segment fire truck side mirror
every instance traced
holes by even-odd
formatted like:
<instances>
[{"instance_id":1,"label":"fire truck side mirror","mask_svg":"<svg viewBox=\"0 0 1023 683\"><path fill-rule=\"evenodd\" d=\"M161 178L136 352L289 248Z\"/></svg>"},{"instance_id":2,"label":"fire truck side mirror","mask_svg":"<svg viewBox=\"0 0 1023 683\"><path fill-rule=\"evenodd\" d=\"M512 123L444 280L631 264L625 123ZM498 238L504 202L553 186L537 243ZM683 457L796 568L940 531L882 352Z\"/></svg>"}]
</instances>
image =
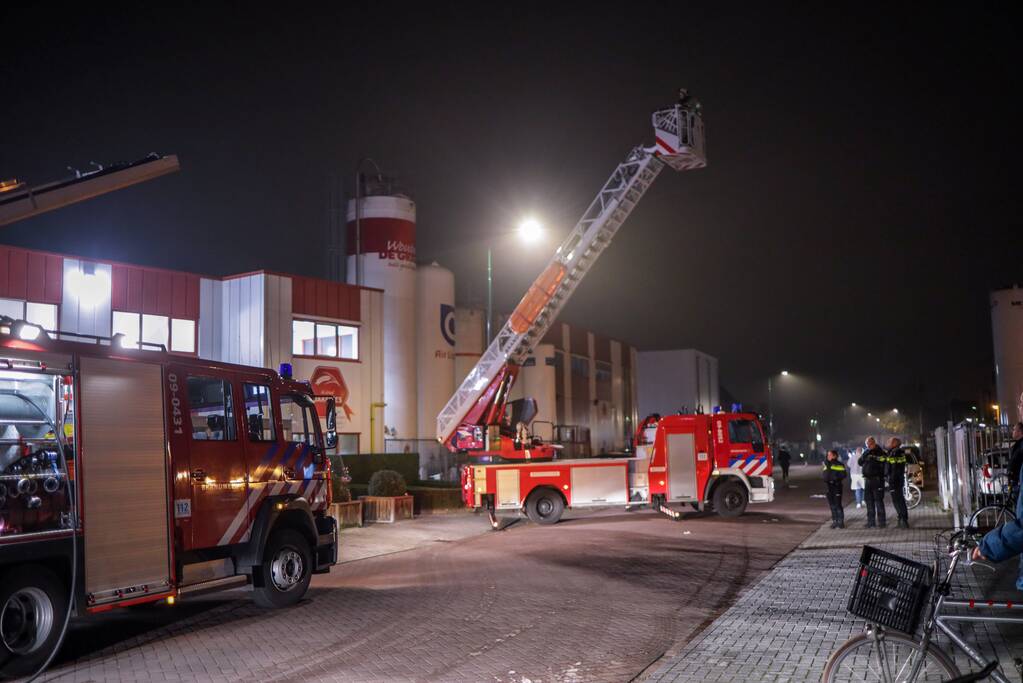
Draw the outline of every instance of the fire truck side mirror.
<instances>
[{"instance_id":1,"label":"fire truck side mirror","mask_svg":"<svg viewBox=\"0 0 1023 683\"><path fill-rule=\"evenodd\" d=\"M332 397L327 399L326 410L326 428L325 445L328 450L336 447L337 443L336 410L336 399Z\"/></svg>"}]
</instances>

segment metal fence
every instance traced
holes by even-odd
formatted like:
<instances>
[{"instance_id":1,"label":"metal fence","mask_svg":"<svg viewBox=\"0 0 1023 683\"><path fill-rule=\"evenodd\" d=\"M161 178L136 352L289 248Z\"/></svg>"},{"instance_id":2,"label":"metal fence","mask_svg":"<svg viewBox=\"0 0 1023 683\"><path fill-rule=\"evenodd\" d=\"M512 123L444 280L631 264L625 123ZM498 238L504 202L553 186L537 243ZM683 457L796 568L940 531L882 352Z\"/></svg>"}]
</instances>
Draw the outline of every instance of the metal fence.
<instances>
[{"instance_id":1,"label":"metal fence","mask_svg":"<svg viewBox=\"0 0 1023 683\"><path fill-rule=\"evenodd\" d=\"M424 481L432 481L452 483L456 484L460 483L459 467L466 462L465 457L451 452L444 446L435 440L429 439L384 439L384 453L418 453L419 459L419 480Z\"/></svg>"},{"instance_id":2,"label":"metal fence","mask_svg":"<svg viewBox=\"0 0 1023 683\"><path fill-rule=\"evenodd\" d=\"M940 427L934 432L937 457L940 500L943 508L952 512L954 525L958 528L966 526L977 511L990 506L1005 506L1012 495L1008 484L1007 467L1011 443L1011 430L1003 425L964 422L955 425L949 421L946 427Z\"/></svg>"}]
</instances>

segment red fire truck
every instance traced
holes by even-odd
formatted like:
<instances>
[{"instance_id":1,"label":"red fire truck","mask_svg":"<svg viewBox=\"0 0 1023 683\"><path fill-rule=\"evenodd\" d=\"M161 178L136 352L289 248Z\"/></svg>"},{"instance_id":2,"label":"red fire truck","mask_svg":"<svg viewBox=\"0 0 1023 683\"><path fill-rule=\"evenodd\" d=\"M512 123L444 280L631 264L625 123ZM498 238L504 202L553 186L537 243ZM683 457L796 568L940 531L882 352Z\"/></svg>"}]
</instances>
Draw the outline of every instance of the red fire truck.
<instances>
[{"instance_id":1,"label":"red fire truck","mask_svg":"<svg viewBox=\"0 0 1023 683\"><path fill-rule=\"evenodd\" d=\"M156 601L172 604L180 595L252 583L256 603L270 608L293 604L305 594L312 574L328 572L337 558L337 528L329 514L331 472L326 450L335 439L332 402L327 402L327 435L323 435L310 387L272 371L167 354L160 349L124 348L124 338L87 338L59 333L59 340L28 322L0 318L0 669L5 676L30 674L53 653L66 627L66 617Z\"/></svg>"},{"instance_id":2,"label":"red fire truck","mask_svg":"<svg viewBox=\"0 0 1023 683\"><path fill-rule=\"evenodd\" d=\"M462 472L463 497L467 506L486 509L496 527L498 511L523 511L534 521L547 524L558 521L566 507L648 504L676 518L680 514L667 504L690 503L701 510L709 505L721 515L741 515L748 503L773 500L772 459L757 415L741 412L671 416L645 419L637 432L635 457L557 460L558 446L533 439L527 428L537 411L533 399L507 400L519 371L577 286L607 246L656 177L666 166L681 172L706 166L703 119L688 96L678 103L653 114L655 145L634 148L614 172L457 390L437 417L437 439L451 450L464 453L484 464L468 465Z\"/></svg>"},{"instance_id":3,"label":"red fire truck","mask_svg":"<svg viewBox=\"0 0 1023 683\"><path fill-rule=\"evenodd\" d=\"M531 443L501 435L530 460L468 466L462 470L463 499L468 507L486 509L495 525L500 511L524 511L531 521L543 524L557 523L566 508L649 505L677 519L680 513L668 506L687 503L701 511L709 507L722 516L742 515L748 503L773 501L772 456L757 415L743 412L710 414L650 416L642 422L636 434L636 451L633 457L575 459L539 461L532 460Z\"/></svg>"}]
</instances>

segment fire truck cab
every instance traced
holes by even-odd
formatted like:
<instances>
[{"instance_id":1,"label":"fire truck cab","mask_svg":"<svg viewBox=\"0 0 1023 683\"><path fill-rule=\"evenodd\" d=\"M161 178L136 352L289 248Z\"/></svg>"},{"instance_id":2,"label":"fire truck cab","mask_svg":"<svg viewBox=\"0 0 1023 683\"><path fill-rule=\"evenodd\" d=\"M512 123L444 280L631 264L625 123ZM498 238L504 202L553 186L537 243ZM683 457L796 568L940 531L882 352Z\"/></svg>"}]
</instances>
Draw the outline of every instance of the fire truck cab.
<instances>
[{"instance_id":1,"label":"fire truck cab","mask_svg":"<svg viewBox=\"0 0 1023 683\"><path fill-rule=\"evenodd\" d=\"M708 506L722 516L735 516L743 513L749 502L768 502L773 500L772 455L766 441L757 415L752 413L718 411L711 415L699 413L647 417L637 429L635 465L630 468L632 500L649 500L655 507L666 503L687 502L701 510Z\"/></svg>"},{"instance_id":2,"label":"fire truck cab","mask_svg":"<svg viewBox=\"0 0 1023 683\"><path fill-rule=\"evenodd\" d=\"M337 523L327 512L331 495L330 462L325 453L335 440L332 402L326 404L327 435L322 430L310 387L270 370L213 362L135 345L125 349L124 340L51 333L25 322L0 317L0 675L30 675L56 647L69 614L81 615L142 603L174 600L189 593L252 584L255 602L266 607L290 606L306 593L312 574L328 572L337 559Z\"/></svg>"}]
</instances>

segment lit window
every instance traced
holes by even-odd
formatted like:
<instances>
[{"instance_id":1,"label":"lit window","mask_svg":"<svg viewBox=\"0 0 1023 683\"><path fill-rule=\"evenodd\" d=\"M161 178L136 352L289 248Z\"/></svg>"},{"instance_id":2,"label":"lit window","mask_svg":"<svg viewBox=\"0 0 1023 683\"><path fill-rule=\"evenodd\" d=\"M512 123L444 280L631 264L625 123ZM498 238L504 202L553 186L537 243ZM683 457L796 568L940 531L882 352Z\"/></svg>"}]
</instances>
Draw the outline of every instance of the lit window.
<instances>
[{"instance_id":1,"label":"lit window","mask_svg":"<svg viewBox=\"0 0 1023 683\"><path fill-rule=\"evenodd\" d=\"M57 330L57 306L52 304L42 304L30 302L26 304L26 311L25 320L31 323L41 326L44 330L51 331Z\"/></svg>"},{"instance_id":2,"label":"lit window","mask_svg":"<svg viewBox=\"0 0 1023 683\"><path fill-rule=\"evenodd\" d=\"M293 355L300 356L315 356L356 360L359 356L359 327L311 321L293 320Z\"/></svg>"},{"instance_id":3,"label":"lit window","mask_svg":"<svg viewBox=\"0 0 1023 683\"><path fill-rule=\"evenodd\" d=\"M161 345L165 347L169 346L169 321L167 317L163 316L142 314L141 341L148 344Z\"/></svg>"},{"instance_id":4,"label":"lit window","mask_svg":"<svg viewBox=\"0 0 1023 683\"><path fill-rule=\"evenodd\" d=\"M16 320L25 320L30 323L37 325L48 331L57 331L57 305L36 303L10 299L0 299L0 316L6 316Z\"/></svg>"},{"instance_id":5,"label":"lit window","mask_svg":"<svg viewBox=\"0 0 1023 683\"><path fill-rule=\"evenodd\" d=\"M359 328L342 325L338 327L340 343L340 357L348 359L355 359L359 358L358 339Z\"/></svg>"},{"instance_id":6,"label":"lit window","mask_svg":"<svg viewBox=\"0 0 1023 683\"><path fill-rule=\"evenodd\" d=\"M337 326L316 323L316 338L317 350L316 355L322 356L335 357L338 355L337 341Z\"/></svg>"},{"instance_id":7,"label":"lit window","mask_svg":"<svg viewBox=\"0 0 1023 683\"><path fill-rule=\"evenodd\" d=\"M195 321L182 319L171 319L171 343L170 350L174 352L187 353L195 353Z\"/></svg>"},{"instance_id":8,"label":"lit window","mask_svg":"<svg viewBox=\"0 0 1023 683\"><path fill-rule=\"evenodd\" d=\"M140 340L140 315L136 313L132 313L117 311L113 311L112 324L112 335L120 334L124 336L120 344L125 348L137 348Z\"/></svg>"},{"instance_id":9,"label":"lit window","mask_svg":"<svg viewBox=\"0 0 1023 683\"><path fill-rule=\"evenodd\" d=\"M293 355L304 355L308 356L315 355L315 326L314 322L295 320L293 323Z\"/></svg>"},{"instance_id":10,"label":"lit window","mask_svg":"<svg viewBox=\"0 0 1023 683\"><path fill-rule=\"evenodd\" d=\"M17 300L4 299L0 299L0 316L6 316L14 320L24 319L24 312L25 302Z\"/></svg>"}]
</instances>

